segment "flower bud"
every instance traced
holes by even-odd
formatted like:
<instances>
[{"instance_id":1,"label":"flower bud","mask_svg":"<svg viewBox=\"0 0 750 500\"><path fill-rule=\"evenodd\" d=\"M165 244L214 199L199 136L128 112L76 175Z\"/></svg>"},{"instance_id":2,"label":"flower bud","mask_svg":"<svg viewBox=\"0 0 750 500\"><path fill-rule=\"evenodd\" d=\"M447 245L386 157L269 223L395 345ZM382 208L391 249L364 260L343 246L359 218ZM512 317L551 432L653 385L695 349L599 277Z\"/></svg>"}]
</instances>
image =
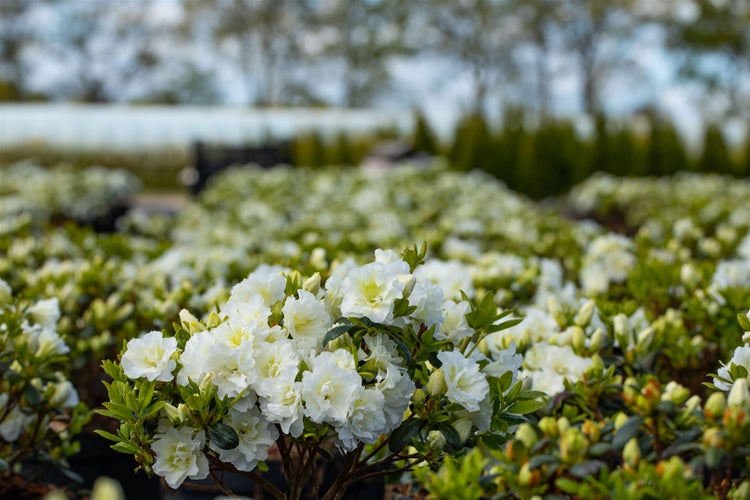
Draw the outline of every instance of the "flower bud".
<instances>
[{"instance_id":1,"label":"flower bud","mask_svg":"<svg viewBox=\"0 0 750 500\"><path fill-rule=\"evenodd\" d=\"M91 500L125 500L126 498L122 487L118 481L105 476L101 476L94 482L91 494Z\"/></svg>"},{"instance_id":2,"label":"flower bud","mask_svg":"<svg viewBox=\"0 0 750 500\"><path fill-rule=\"evenodd\" d=\"M613 317L613 326L615 338L622 349L627 350L629 346L630 334L630 330L627 316L621 313Z\"/></svg>"},{"instance_id":3,"label":"flower bud","mask_svg":"<svg viewBox=\"0 0 750 500\"><path fill-rule=\"evenodd\" d=\"M167 418L174 423L179 422L179 417L178 408L170 403L166 403L163 409L164 413L165 413Z\"/></svg>"},{"instance_id":4,"label":"flower bud","mask_svg":"<svg viewBox=\"0 0 750 500\"><path fill-rule=\"evenodd\" d=\"M723 392L714 392L708 397L704 406L704 413L707 418L714 419L720 418L723 414L727 404L726 398Z\"/></svg>"},{"instance_id":5,"label":"flower bud","mask_svg":"<svg viewBox=\"0 0 750 500\"><path fill-rule=\"evenodd\" d=\"M563 311L559 302L555 296L552 295L547 298L547 309L550 315L554 318L558 325L558 326L563 327L566 323L566 319Z\"/></svg>"},{"instance_id":6,"label":"flower bud","mask_svg":"<svg viewBox=\"0 0 750 500\"><path fill-rule=\"evenodd\" d=\"M599 350L602 346L606 336L605 332L601 328L597 328L591 336L591 339L589 349L590 352L595 352Z\"/></svg>"},{"instance_id":7,"label":"flower bud","mask_svg":"<svg viewBox=\"0 0 750 500\"><path fill-rule=\"evenodd\" d=\"M640 461L641 457L641 451L638 442L637 438L633 437L626 444L623 450L623 458L624 462L632 468L635 469Z\"/></svg>"},{"instance_id":8,"label":"flower bud","mask_svg":"<svg viewBox=\"0 0 750 500\"><path fill-rule=\"evenodd\" d=\"M443 449L446 443L446 439L443 433L437 430L433 430L428 433L426 441L429 448L434 451L439 451Z\"/></svg>"},{"instance_id":9,"label":"flower bud","mask_svg":"<svg viewBox=\"0 0 750 500\"><path fill-rule=\"evenodd\" d=\"M569 420L565 417L560 417L557 421L557 427L558 431L561 435L570 428L570 424Z\"/></svg>"},{"instance_id":10,"label":"flower bud","mask_svg":"<svg viewBox=\"0 0 750 500\"><path fill-rule=\"evenodd\" d=\"M677 456L673 456L668 459L660 461L656 466L655 470L660 477L668 484L675 484L676 480L689 477L691 476L690 468L686 467L684 462Z\"/></svg>"},{"instance_id":11,"label":"flower bud","mask_svg":"<svg viewBox=\"0 0 750 500\"><path fill-rule=\"evenodd\" d=\"M328 265L326 258L326 250L320 247L317 247L312 250L310 257L310 264L315 268L320 270L325 269Z\"/></svg>"},{"instance_id":12,"label":"flower bud","mask_svg":"<svg viewBox=\"0 0 750 500\"><path fill-rule=\"evenodd\" d=\"M724 444L722 433L720 429L716 427L713 427L705 430L703 436L703 444L708 447L713 448L722 448Z\"/></svg>"},{"instance_id":13,"label":"flower bud","mask_svg":"<svg viewBox=\"0 0 750 500\"><path fill-rule=\"evenodd\" d=\"M404 297L408 297L412 292L416 283L416 277L412 274L408 274L406 275L399 275L398 278L399 281L404 284Z\"/></svg>"},{"instance_id":14,"label":"flower bud","mask_svg":"<svg viewBox=\"0 0 750 500\"><path fill-rule=\"evenodd\" d=\"M587 451L588 445L586 438L578 428L573 427L569 427L562 431L559 443L559 451L561 459L568 464L573 464L578 462L584 457Z\"/></svg>"},{"instance_id":15,"label":"flower bud","mask_svg":"<svg viewBox=\"0 0 750 500\"><path fill-rule=\"evenodd\" d=\"M528 450L538 441L538 439L536 432L530 424L526 423L522 423L517 430L514 437L523 443Z\"/></svg>"},{"instance_id":16,"label":"flower bud","mask_svg":"<svg viewBox=\"0 0 750 500\"><path fill-rule=\"evenodd\" d=\"M653 340L654 335L654 331L652 327L648 327L638 333L637 338L636 348L640 351L646 351L650 346Z\"/></svg>"},{"instance_id":17,"label":"flower bud","mask_svg":"<svg viewBox=\"0 0 750 500\"><path fill-rule=\"evenodd\" d=\"M539 421L538 426L542 431L546 437L553 437L558 435L557 423L553 417L546 416L548 417L544 417Z\"/></svg>"},{"instance_id":18,"label":"flower bud","mask_svg":"<svg viewBox=\"0 0 750 500\"><path fill-rule=\"evenodd\" d=\"M469 438L471 434L471 430L473 426L473 423L470 418L465 417L456 419L452 424L454 428L458 433L462 442L466 442Z\"/></svg>"},{"instance_id":19,"label":"flower bud","mask_svg":"<svg viewBox=\"0 0 750 500\"><path fill-rule=\"evenodd\" d=\"M447 391L447 387L444 374L442 370L438 369L433 372L430 376L427 385L427 390L430 395L434 397L439 396L443 394Z\"/></svg>"},{"instance_id":20,"label":"flower bud","mask_svg":"<svg viewBox=\"0 0 750 500\"><path fill-rule=\"evenodd\" d=\"M601 429L600 425L596 422L592 420L586 420L582 427L582 431L587 438L593 443L599 442L601 435Z\"/></svg>"},{"instance_id":21,"label":"flower bud","mask_svg":"<svg viewBox=\"0 0 750 500\"><path fill-rule=\"evenodd\" d=\"M306 291L311 293L316 296L320 290L321 278L320 273L316 272L311 276L304 281L302 287Z\"/></svg>"},{"instance_id":22,"label":"flower bud","mask_svg":"<svg viewBox=\"0 0 750 500\"><path fill-rule=\"evenodd\" d=\"M748 380L744 377L739 379L735 380L727 398L727 404L731 407L743 407L750 406L750 388L748 385Z\"/></svg>"},{"instance_id":23,"label":"flower bud","mask_svg":"<svg viewBox=\"0 0 750 500\"><path fill-rule=\"evenodd\" d=\"M582 307L579 311L574 320L574 324L580 327L586 327L590 322L594 312L595 308L595 303L593 299L589 299Z\"/></svg>"},{"instance_id":24,"label":"flower bud","mask_svg":"<svg viewBox=\"0 0 750 500\"><path fill-rule=\"evenodd\" d=\"M532 471L530 467L528 462L524 463L519 471L518 477L518 481L521 486L535 486L538 482L542 474L537 470Z\"/></svg>"},{"instance_id":25,"label":"flower bud","mask_svg":"<svg viewBox=\"0 0 750 500\"><path fill-rule=\"evenodd\" d=\"M744 481L738 486L734 489L729 492L728 498L731 500L745 500L750 498L750 479Z\"/></svg>"},{"instance_id":26,"label":"flower bud","mask_svg":"<svg viewBox=\"0 0 750 500\"><path fill-rule=\"evenodd\" d=\"M619 430L628 420L628 415L623 412L618 412L615 417L614 420L614 427L615 431Z\"/></svg>"},{"instance_id":27,"label":"flower bud","mask_svg":"<svg viewBox=\"0 0 750 500\"><path fill-rule=\"evenodd\" d=\"M746 344L750 344L750 331L746 331L748 332L744 332L741 341L742 339L742 343Z\"/></svg>"},{"instance_id":28,"label":"flower bud","mask_svg":"<svg viewBox=\"0 0 750 500\"><path fill-rule=\"evenodd\" d=\"M670 381L665 387L663 392L661 396L661 401L670 401L678 405L679 405L686 401L690 395L689 390L681 385L674 381Z\"/></svg>"},{"instance_id":29,"label":"flower bud","mask_svg":"<svg viewBox=\"0 0 750 500\"><path fill-rule=\"evenodd\" d=\"M692 264L683 264L680 270L680 277L683 284L691 288L697 286L700 282L700 275Z\"/></svg>"},{"instance_id":30,"label":"flower bud","mask_svg":"<svg viewBox=\"0 0 750 500\"><path fill-rule=\"evenodd\" d=\"M586 336L584 330L579 326L572 326L571 329L572 346L575 352L579 353L585 348Z\"/></svg>"},{"instance_id":31,"label":"flower bud","mask_svg":"<svg viewBox=\"0 0 750 500\"><path fill-rule=\"evenodd\" d=\"M6 281L0 279L0 304L5 304L10 302L12 298L12 290Z\"/></svg>"},{"instance_id":32,"label":"flower bud","mask_svg":"<svg viewBox=\"0 0 750 500\"><path fill-rule=\"evenodd\" d=\"M179 313L179 317L183 328L192 334L204 330L204 327L196 317L186 309L181 309Z\"/></svg>"},{"instance_id":33,"label":"flower bud","mask_svg":"<svg viewBox=\"0 0 750 500\"><path fill-rule=\"evenodd\" d=\"M426 395L423 389L420 388L415 390L413 394L411 400L416 408L421 408L424 404L426 400Z\"/></svg>"}]
</instances>

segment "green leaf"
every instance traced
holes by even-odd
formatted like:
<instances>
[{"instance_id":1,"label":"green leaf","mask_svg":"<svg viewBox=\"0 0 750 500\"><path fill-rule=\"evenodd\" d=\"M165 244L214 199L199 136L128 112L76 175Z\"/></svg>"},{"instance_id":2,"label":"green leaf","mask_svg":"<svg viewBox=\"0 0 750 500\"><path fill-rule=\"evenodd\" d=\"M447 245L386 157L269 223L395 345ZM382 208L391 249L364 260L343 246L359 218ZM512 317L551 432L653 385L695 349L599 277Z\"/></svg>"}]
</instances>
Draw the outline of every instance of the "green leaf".
<instances>
[{"instance_id":1,"label":"green leaf","mask_svg":"<svg viewBox=\"0 0 750 500\"><path fill-rule=\"evenodd\" d=\"M543 455L537 455L533 457L529 460L529 469L535 469L541 467L542 465L546 465L555 463L559 463L559 459L552 455L545 454Z\"/></svg>"},{"instance_id":2,"label":"green leaf","mask_svg":"<svg viewBox=\"0 0 750 500\"><path fill-rule=\"evenodd\" d=\"M334 327L328 331L324 337L323 342L324 347L330 342L343 335L353 329L356 326L348 322L348 324L339 325Z\"/></svg>"},{"instance_id":3,"label":"green leaf","mask_svg":"<svg viewBox=\"0 0 750 500\"><path fill-rule=\"evenodd\" d=\"M36 406L40 404L41 400L41 395L38 389L32 385L28 384L23 388L23 395L26 400L32 406Z\"/></svg>"},{"instance_id":4,"label":"green leaf","mask_svg":"<svg viewBox=\"0 0 750 500\"><path fill-rule=\"evenodd\" d=\"M542 401L528 400L520 400L515 402L508 408L507 412L514 414L527 414L532 413L544 407L546 403Z\"/></svg>"},{"instance_id":5,"label":"green leaf","mask_svg":"<svg viewBox=\"0 0 750 500\"><path fill-rule=\"evenodd\" d=\"M234 429L230 425L222 423L217 423L208 429L209 439L221 449L226 450L230 450L236 448L239 444L239 437Z\"/></svg>"},{"instance_id":6,"label":"green leaf","mask_svg":"<svg viewBox=\"0 0 750 500\"><path fill-rule=\"evenodd\" d=\"M644 421L643 417L637 416L633 416L624 424L618 430L612 440L612 445L616 450L621 450L629 440L636 436Z\"/></svg>"},{"instance_id":7,"label":"green leaf","mask_svg":"<svg viewBox=\"0 0 750 500\"><path fill-rule=\"evenodd\" d=\"M453 426L450 423L444 422L438 425L438 430L442 433L446 440L447 445L452 449L457 450L461 448L463 444L461 438L459 434Z\"/></svg>"},{"instance_id":8,"label":"green leaf","mask_svg":"<svg viewBox=\"0 0 750 500\"><path fill-rule=\"evenodd\" d=\"M559 478L555 481L555 485L563 491L567 493L573 494L577 494L579 487L580 483L571 479L562 477L563 478Z\"/></svg>"},{"instance_id":9,"label":"green leaf","mask_svg":"<svg viewBox=\"0 0 750 500\"><path fill-rule=\"evenodd\" d=\"M327 450L321 447L317 447L317 453L323 457L326 461L331 462L335 459L334 458L332 454Z\"/></svg>"},{"instance_id":10,"label":"green leaf","mask_svg":"<svg viewBox=\"0 0 750 500\"><path fill-rule=\"evenodd\" d=\"M750 318L745 314L741 313L737 314L737 319L741 327L746 331L750 331Z\"/></svg>"},{"instance_id":11,"label":"green leaf","mask_svg":"<svg viewBox=\"0 0 750 500\"><path fill-rule=\"evenodd\" d=\"M422 423L419 419L413 418L409 418L403 422L399 427L392 432L388 442L389 448L392 453L396 453L409 444L414 436L418 433L421 427Z\"/></svg>"},{"instance_id":12,"label":"green leaf","mask_svg":"<svg viewBox=\"0 0 750 500\"><path fill-rule=\"evenodd\" d=\"M492 333L507 329L517 325L523 321L523 318L515 318L513 319L504 321L498 324L494 324L486 329L487 333Z\"/></svg>"},{"instance_id":13,"label":"green leaf","mask_svg":"<svg viewBox=\"0 0 750 500\"><path fill-rule=\"evenodd\" d=\"M600 460L589 460L576 464L569 469L569 473L576 477L583 478L596 475L599 471L607 467L606 463Z\"/></svg>"},{"instance_id":14,"label":"green leaf","mask_svg":"<svg viewBox=\"0 0 750 500\"><path fill-rule=\"evenodd\" d=\"M105 438L106 439L119 442L120 438L117 436L109 432L99 429L95 429L94 432L99 435Z\"/></svg>"},{"instance_id":15,"label":"green leaf","mask_svg":"<svg viewBox=\"0 0 750 500\"><path fill-rule=\"evenodd\" d=\"M118 452L128 454L136 455L139 453L139 449L131 444L121 441L111 446L111 449Z\"/></svg>"}]
</instances>

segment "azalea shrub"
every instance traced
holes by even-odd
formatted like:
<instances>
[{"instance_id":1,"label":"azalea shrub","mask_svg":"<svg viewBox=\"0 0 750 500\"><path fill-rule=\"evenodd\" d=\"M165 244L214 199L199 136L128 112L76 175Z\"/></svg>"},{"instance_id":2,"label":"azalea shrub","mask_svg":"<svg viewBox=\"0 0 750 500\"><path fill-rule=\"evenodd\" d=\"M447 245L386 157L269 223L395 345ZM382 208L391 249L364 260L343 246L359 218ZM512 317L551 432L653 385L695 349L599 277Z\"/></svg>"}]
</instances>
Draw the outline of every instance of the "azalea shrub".
<instances>
[{"instance_id":1,"label":"azalea shrub","mask_svg":"<svg viewBox=\"0 0 750 500\"><path fill-rule=\"evenodd\" d=\"M67 367L69 348L56 330L60 314L56 297L29 303L15 298L9 285L0 279L0 402L0 484L23 471L25 475L33 475L35 468L28 465L32 460L37 466L48 462L75 478L66 459L78 451L78 443L74 440L89 417L88 410L79 400L76 389L69 379ZM0 487L0 493L11 494Z\"/></svg>"},{"instance_id":2,"label":"azalea shrub","mask_svg":"<svg viewBox=\"0 0 750 500\"><path fill-rule=\"evenodd\" d=\"M534 204L483 173L450 171L443 166L402 166L388 170L347 169L235 168L213 177L205 190L174 217L153 216L134 209L120 219L111 235L31 208L42 199L20 205L19 191L0 190L0 205L9 215L0 221L0 275L20 304L56 299L61 313L55 329L68 347L66 371L81 400L95 407L108 400L118 417L97 416L89 425L118 438L115 448L137 457L133 464L153 472L169 430L190 433L191 456L206 457L185 477L217 474L241 464L257 479L277 452L288 452L292 463L304 454L313 465L311 442L322 442L316 454L350 456L363 446L349 478L360 465L371 474L413 468L387 477L402 494L527 496L536 494L626 496L642 487L649 494L743 496L746 444L734 434L743 432L742 379L748 364L744 317L750 303L750 181L689 173L657 179L592 178L559 199ZM256 350L244 351L249 372L227 379L207 374L228 372L210 354L233 352L240 344L204 340L236 325L238 310L263 311L250 283L283 281L283 294L262 299L268 334L254 339L264 347L290 345L294 397L307 372L332 366L328 356L366 391L367 406L381 400L374 390L401 374L415 386L398 426L394 411L369 420L374 427L366 429L336 413L314 409L314 398L300 399L298 419L269 402ZM375 264L398 267L375 248L402 248L422 240L429 245L416 266L405 253L410 278L392 288L394 311L375 309L358 316L340 291L350 272ZM473 419L470 428L455 404L472 414L442 380L451 365L461 373L475 373L456 354L474 362L488 383L490 398L502 393L505 431ZM271 430L247 457L229 446L242 436L235 415L239 407ZM340 333L303 356L297 316L310 320L310 330ZM29 182L64 200L76 200L76 191L49 171L50 180ZM373 334L392 357L379 370L363 361L374 350ZM158 375L137 370L138 359L168 360ZM456 490L451 478L472 473L481 488ZM504 314L488 332L476 318ZM393 436L411 440L397 453L388 446ZM493 365L507 362L511 375L493 374ZM518 439L531 442L529 428L537 440L524 452ZM525 398L510 404L517 383ZM257 399L240 397L240 387ZM393 463L374 465L392 455Z\"/></svg>"},{"instance_id":3,"label":"azalea shrub","mask_svg":"<svg viewBox=\"0 0 750 500\"><path fill-rule=\"evenodd\" d=\"M113 380L108 386L110 398L101 413L121 421L118 433L99 432L115 442L114 449L133 454L143 470L163 476L173 489L185 480L211 477L221 483L217 470L241 471L276 497L298 498L313 471L315 455L343 454L343 466L324 498L340 498L348 486L362 478L408 471L419 464L439 462L446 453L460 453L465 447L485 441L495 447L504 442L521 415L541 408L543 393L523 391L517 377L521 359L512 347L484 355L476 347L485 337L516 323L494 305L491 295L472 303L463 295L444 297L442 288L415 276L426 252L415 247L399 255L392 251L376 251L376 260L365 265L341 264L324 283L318 273L305 278L297 271L264 265L233 287L227 301L201 321L185 310L172 335L155 330L129 342L118 362L104 365ZM290 488L284 494L262 476L271 445L278 449Z\"/></svg>"}]
</instances>

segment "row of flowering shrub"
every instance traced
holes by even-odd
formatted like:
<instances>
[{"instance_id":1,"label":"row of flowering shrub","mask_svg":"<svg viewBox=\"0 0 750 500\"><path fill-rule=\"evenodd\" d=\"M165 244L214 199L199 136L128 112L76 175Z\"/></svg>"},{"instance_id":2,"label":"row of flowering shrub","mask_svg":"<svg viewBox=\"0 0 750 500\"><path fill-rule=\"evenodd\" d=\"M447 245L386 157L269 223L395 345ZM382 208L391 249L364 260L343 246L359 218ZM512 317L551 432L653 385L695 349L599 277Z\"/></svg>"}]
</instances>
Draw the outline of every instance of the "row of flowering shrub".
<instances>
[{"instance_id":1,"label":"row of flowering shrub","mask_svg":"<svg viewBox=\"0 0 750 500\"><path fill-rule=\"evenodd\" d=\"M644 181L597 177L577 187L560 204L578 219L568 219L516 195L485 175L406 166L388 171L344 170L236 169L216 177L204 193L173 219L133 212L119 220L117 233L100 234L87 227L59 224L51 214L61 210L39 199L2 226L0 269L4 298L0 424L3 474L23 474L22 460L42 454L62 465L75 448L71 438L83 426L85 405L103 414L90 423L145 470L163 476L170 486L230 470L243 472L275 495L282 494L263 477L270 450L280 454L291 497L301 494L318 454L344 456L331 496L372 475L399 472L403 492L423 488L438 497L573 495L582 497L711 495L742 498L750 489L750 395L747 385L750 362L750 268L750 182L713 176L682 176ZM28 185L52 186L45 172L26 166ZM19 198L20 188L0 193L2 200ZM465 475L476 475L476 488L467 492ZM10 361L24 353L29 367ZM424 241L427 251L409 246Z\"/></svg>"}]
</instances>

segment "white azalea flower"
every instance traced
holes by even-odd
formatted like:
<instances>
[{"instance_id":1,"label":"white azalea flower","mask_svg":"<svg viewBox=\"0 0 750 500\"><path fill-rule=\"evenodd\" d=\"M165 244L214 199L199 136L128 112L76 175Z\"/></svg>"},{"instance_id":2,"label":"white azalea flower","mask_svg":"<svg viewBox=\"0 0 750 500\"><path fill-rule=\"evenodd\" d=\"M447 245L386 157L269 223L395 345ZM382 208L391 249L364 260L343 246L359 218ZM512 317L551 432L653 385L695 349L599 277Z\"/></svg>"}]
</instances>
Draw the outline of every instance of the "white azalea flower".
<instances>
[{"instance_id":1,"label":"white azalea flower","mask_svg":"<svg viewBox=\"0 0 750 500\"><path fill-rule=\"evenodd\" d=\"M417 281L412 291L409 296L409 305L417 308L411 313L411 317L424 324L428 328L443 322L443 314L442 310L443 302L443 292L441 288L429 282L421 281Z\"/></svg>"},{"instance_id":2,"label":"white azalea flower","mask_svg":"<svg viewBox=\"0 0 750 500\"><path fill-rule=\"evenodd\" d=\"M301 383L285 378L268 378L261 383L262 390L259 394L260 409L264 417L270 422L279 424L283 432L294 437L299 437L303 430L303 410L301 390Z\"/></svg>"},{"instance_id":3,"label":"white azalea flower","mask_svg":"<svg viewBox=\"0 0 750 500\"><path fill-rule=\"evenodd\" d=\"M165 382L173 379L172 372L176 366L176 361L171 357L177 351L177 340L173 338L164 338L160 331L152 331L140 337L129 341L125 352L122 357L121 362L125 375L132 379L143 377L150 381L158 381Z\"/></svg>"},{"instance_id":4,"label":"white azalea flower","mask_svg":"<svg viewBox=\"0 0 750 500\"><path fill-rule=\"evenodd\" d=\"M23 431L35 418L34 414L28 415L23 412L20 406L16 405L0 422L0 436L7 442L13 442L17 440ZM4 393L0 393L0 409L5 410L8 404L9 398L8 394Z\"/></svg>"},{"instance_id":5,"label":"white azalea flower","mask_svg":"<svg viewBox=\"0 0 750 500\"><path fill-rule=\"evenodd\" d=\"M729 369L730 365L733 363L738 366L744 367L748 373L747 379L750 381L750 345L736 347L732 357L727 364L720 367L717 372L720 377L731 380ZM728 391L730 390L732 385L715 378L714 378L713 382L715 386L721 390Z\"/></svg>"},{"instance_id":6,"label":"white azalea flower","mask_svg":"<svg viewBox=\"0 0 750 500\"><path fill-rule=\"evenodd\" d=\"M36 357L41 358L45 358L51 355L56 354L60 355L69 353L70 350L58 333L53 330L38 325L30 326L26 324L22 326L27 335L26 340L30 349L34 352Z\"/></svg>"},{"instance_id":7,"label":"white azalea flower","mask_svg":"<svg viewBox=\"0 0 750 500\"><path fill-rule=\"evenodd\" d=\"M258 463L268 458L268 448L277 440L278 432L275 426L264 419L257 408L253 408L248 411L240 412L234 409L230 410L229 417L225 423L232 427L239 437L239 443L237 447L228 450L222 449L213 442L209 442L209 447L219 454L220 460L233 464L238 470L247 471L253 471Z\"/></svg>"},{"instance_id":8,"label":"white azalea flower","mask_svg":"<svg viewBox=\"0 0 750 500\"><path fill-rule=\"evenodd\" d=\"M321 343L326 333L330 329L332 321L324 301L318 299L311 293L304 290L298 290L298 298L288 297L282 309L284 320L284 326L295 341L303 346L315 348Z\"/></svg>"},{"instance_id":9,"label":"white azalea flower","mask_svg":"<svg viewBox=\"0 0 750 500\"><path fill-rule=\"evenodd\" d=\"M385 430L387 424L384 412L385 397L378 389L366 389L360 385L355 392L347 417L345 425L336 428L344 450L351 451L355 449L359 442L373 444Z\"/></svg>"},{"instance_id":10,"label":"white azalea flower","mask_svg":"<svg viewBox=\"0 0 750 500\"><path fill-rule=\"evenodd\" d=\"M408 265L402 261L396 261L388 264L374 262L352 270L341 285L341 293L343 297L341 304L341 315L349 317L366 317L377 323L389 323L393 321L394 301L402 297L405 285L399 278L399 275L408 274Z\"/></svg>"},{"instance_id":11,"label":"white azalea flower","mask_svg":"<svg viewBox=\"0 0 750 500\"><path fill-rule=\"evenodd\" d=\"M376 388L381 391L385 398L384 414L387 422L386 433L395 428L403 422L404 413L408 406L416 387L414 383L409 377L404 368L391 364L386 369L383 375L379 376L376 384Z\"/></svg>"},{"instance_id":12,"label":"white azalea flower","mask_svg":"<svg viewBox=\"0 0 750 500\"><path fill-rule=\"evenodd\" d=\"M447 388L446 396L451 402L459 404L470 412L479 410L479 404L489 392L489 385L484 374L480 372L479 366L475 361L468 359L458 351L443 351L436 354L442 364L441 369L444 374Z\"/></svg>"},{"instance_id":13,"label":"white azalea flower","mask_svg":"<svg viewBox=\"0 0 750 500\"><path fill-rule=\"evenodd\" d=\"M182 367L177 374L176 380L179 385L186 386L191 380L199 385L209 371L208 365L209 357L209 353L213 350L216 343L216 336L210 331L202 331L194 334L188 340L183 351L180 356L180 361Z\"/></svg>"},{"instance_id":14,"label":"white azalea flower","mask_svg":"<svg viewBox=\"0 0 750 500\"><path fill-rule=\"evenodd\" d=\"M60 317L59 301L57 297L38 301L27 310L34 322L49 330L55 330Z\"/></svg>"},{"instance_id":15,"label":"white azalea flower","mask_svg":"<svg viewBox=\"0 0 750 500\"><path fill-rule=\"evenodd\" d=\"M262 297L265 305L269 307L279 301L283 300L285 296L286 279L282 273L286 270L279 266L271 266L264 264L257 268L244 280L233 287L230 294L230 298L228 302L233 304L246 302L254 295L258 294Z\"/></svg>"},{"instance_id":16,"label":"white azalea flower","mask_svg":"<svg viewBox=\"0 0 750 500\"><path fill-rule=\"evenodd\" d=\"M305 371L302 378L301 392L302 398L305 403L305 413L313 421L317 423L330 423L336 425L341 425L345 422L357 388L361 386L361 379L354 369L343 369L340 362L332 352L323 352L312 360L311 371ZM351 358L350 353L340 349L338 352L345 353ZM353 367L353 357L351 363Z\"/></svg>"},{"instance_id":17,"label":"white azalea flower","mask_svg":"<svg viewBox=\"0 0 750 500\"><path fill-rule=\"evenodd\" d=\"M439 340L450 340L453 344L457 344L462 340L474 334L474 330L469 326L465 316L470 312L470 304L466 301L456 302L452 300L446 300L443 304L442 308L443 312L443 321L435 331L435 338Z\"/></svg>"},{"instance_id":18,"label":"white azalea flower","mask_svg":"<svg viewBox=\"0 0 750 500\"><path fill-rule=\"evenodd\" d=\"M157 456L153 468L154 472L163 477L171 488L178 488L185 479L205 479L210 471L208 461L203 452L205 437L203 431L196 432L191 427L176 428L172 427L164 432L156 435L157 439L150 445Z\"/></svg>"}]
</instances>

